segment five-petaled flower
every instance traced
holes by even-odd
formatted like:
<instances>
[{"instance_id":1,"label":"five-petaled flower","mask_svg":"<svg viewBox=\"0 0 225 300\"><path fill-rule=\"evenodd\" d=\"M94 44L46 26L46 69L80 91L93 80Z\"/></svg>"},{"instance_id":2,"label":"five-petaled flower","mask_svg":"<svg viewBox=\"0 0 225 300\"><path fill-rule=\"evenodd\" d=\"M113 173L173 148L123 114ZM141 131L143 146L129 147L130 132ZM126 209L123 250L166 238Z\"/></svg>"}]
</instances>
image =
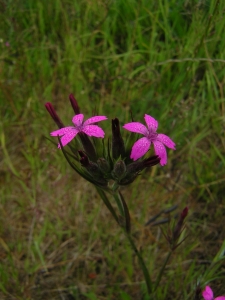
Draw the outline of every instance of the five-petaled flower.
<instances>
[{"instance_id":1,"label":"five-petaled flower","mask_svg":"<svg viewBox=\"0 0 225 300\"><path fill-rule=\"evenodd\" d=\"M147 125L147 127L144 125L138 122L134 122L128 123L123 126L126 130L144 135L144 136L134 143L131 153L130 158L134 160L134 161L146 154L149 149L151 145L151 143L153 143L156 155L160 156L160 163L163 167L167 162L167 155L165 146L174 150L175 150L175 144L167 135L163 134L159 134L156 132L158 127L158 123L154 118L149 115L145 114L144 118Z\"/></svg>"},{"instance_id":2,"label":"five-petaled flower","mask_svg":"<svg viewBox=\"0 0 225 300\"><path fill-rule=\"evenodd\" d=\"M212 289L208 286L207 285L202 293L203 298L206 300L225 300L225 296L219 296L215 298L214 297Z\"/></svg>"},{"instance_id":3,"label":"five-petaled flower","mask_svg":"<svg viewBox=\"0 0 225 300\"><path fill-rule=\"evenodd\" d=\"M99 138L104 138L104 132L99 126L95 125L89 125L97 122L102 121L107 119L107 117L103 116L94 116L90 118L83 122L84 116L83 114L76 114L72 119L74 126L70 126L59 129L55 131L51 132L51 136L62 136L61 141L62 145L64 146L68 144L77 134L82 132L87 135L89 136L93 136ZM61 148L59 143L57 148Z\"/></svg>"}]
</instances>

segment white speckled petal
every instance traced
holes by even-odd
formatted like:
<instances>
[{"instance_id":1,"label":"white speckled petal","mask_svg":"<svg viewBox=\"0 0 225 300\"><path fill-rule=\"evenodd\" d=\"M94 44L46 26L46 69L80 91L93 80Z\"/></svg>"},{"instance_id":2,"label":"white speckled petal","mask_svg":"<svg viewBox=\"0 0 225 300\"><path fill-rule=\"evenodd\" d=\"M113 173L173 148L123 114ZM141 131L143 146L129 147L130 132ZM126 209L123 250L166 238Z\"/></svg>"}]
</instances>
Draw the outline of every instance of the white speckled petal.
<instances>
[{"instance_id":1,"label":"white speckled petal","mask_svg":"<svg viewBox=\"0 0 225 300\"><path fill-rule=\"evenodd\" d=\"M175 146L176 146L175 144L167 135L163 134L158 134L157 139L157 140L161 142L166 146L171 149L175 150Z\"/></svg>"},{"instance_id":2,"label":"white speckled petal","mask_svg":"<svg viewBox=\"0 0 225 300\"><path fill-rule=\"evenodd\" d=\"M132 123L128 123L123 126L123 128L129 131L141 134L146 135L148 134L148 130L147 130L146 126L138 122L130 122Z\"/></svg>"},{"instance_id":3,"label":"white speckled petal","mask_svg":"<svg viewBox=\"0 0 225 300\"><path fill-rule=\"evenodd\" d=\"M69 131L73 129L75 127L70 126L69 127L65 127L57 130L50 133L51 136L61 136L65 134Z\"/></svg>"},{"instance_id":4,"label":"white speckled petal","mask_svg":"<svg viewBox=\"0 0 225 300\"><path fill-rule=\"evenodd\" d=\"M155 154L159 156L160 158L160 163L162 166L166 165L167 161L167 154L165 146L159 141L153 141L155 152Z\"/></svg>"},{"instance_id":5,"label":"white speckled petal","mask_svg":"<svg viewBox=\"0 0 225 300\"><path fill-rule=\"evenodd\" d=\"M74 122L75 128L77 126L81 126L83 122L84 116L83 114L79 114L75 115L72 119L73 124Z\"/></svg>"},{"instance_id":6,"label":"white speckled petal","mask_svg":"<svg viewBox=\"0 0 225 300\"><path fill-rule=\"evenodd\" d=\"M149 115L145 114L144 118L146 123L149 130L152 129L155 131L157 131L158 125L158 121L154 119L154 118Z\"/></svg>"},{"instance_id":7,"label":"white speckled petal","mask_svg":"<svg viewBox=\"0 0 225 300\"><path fill-rule=\"evenodd\" d=\"M104 138L104 134L105 134L104 132L99 126L95 125L88 125L84 127L82 131L84 133L88 135L88 136L92 136L100 138Z\"/></svg>"},{"instance_id":8,"label":"white speckled petal","mask_svg":"<svg viewBox=\"0 0 225 300\"><path fill-rule=\"evenodd\" d=\"M144 137L135 142L132 148L131 154L130 157L132 159L135 161L141 157L146 154L150 147L151 143L151 142L148 138Z\"/></svg>"},{"instance_id":9,"label":"white speckled petal","mask_svg":"<svg viewBox=\"0 0 225 300\"><path fill-rule=\"evenodd\" d=\"M105 120L107 120L107 117L105 116L94 116L86 120L83 124L83 126L84 126L98 122Z\"/></svg>"}]
</instances>

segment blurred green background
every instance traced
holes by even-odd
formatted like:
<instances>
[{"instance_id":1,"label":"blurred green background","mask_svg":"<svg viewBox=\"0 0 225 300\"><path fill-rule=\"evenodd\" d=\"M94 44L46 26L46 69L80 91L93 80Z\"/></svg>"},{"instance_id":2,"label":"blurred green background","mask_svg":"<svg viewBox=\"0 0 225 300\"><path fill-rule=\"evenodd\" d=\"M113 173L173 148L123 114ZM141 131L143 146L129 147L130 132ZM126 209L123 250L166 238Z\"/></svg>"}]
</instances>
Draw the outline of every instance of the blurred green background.
<instances>
[{"instance_id":1,"label":"blurred green background","mask_svg":"<svg viewBox=\"0 0 225 300\"><path fill-rule=\"evenodd\" d=\"M91 116L93 110L110 118L118 117L122 124L130 120L130 110L136 120L142 122L145 112L159 121L159 131L168 135L176 142L177 150L168 152L168 164L164 167L156 166L123 191L132 214L133 230L138 232L136 238L154 278L168 248L159 228L147 228L143 226L150 217L162 209L177 203L180 210L188 204L190 211L187 227L188 237L169 266L155 299L194 299L197 282L202 286L213 278L218 291L224 292L223 265L212 266L211 262L220 248L225 237L223 220L225 212L224 198L225 164L225 100L224 95L225 67L225 2L216 0L208 1L186 0L113 0L109 1L71 0L43 1L19 0L11 1L1 0L0 5L0 196L0 299L141 299L143 280L138 265L122 234L99 199L93 186L82 179L70 169L59 150L46 139L51 131L57 129L44 107L45 102L51 102L66 125L70 125L74 113L67 97L73 92L85 116ZM110 122L105 126L106 136L110 138Z\"/></svg>"}]
</instances>

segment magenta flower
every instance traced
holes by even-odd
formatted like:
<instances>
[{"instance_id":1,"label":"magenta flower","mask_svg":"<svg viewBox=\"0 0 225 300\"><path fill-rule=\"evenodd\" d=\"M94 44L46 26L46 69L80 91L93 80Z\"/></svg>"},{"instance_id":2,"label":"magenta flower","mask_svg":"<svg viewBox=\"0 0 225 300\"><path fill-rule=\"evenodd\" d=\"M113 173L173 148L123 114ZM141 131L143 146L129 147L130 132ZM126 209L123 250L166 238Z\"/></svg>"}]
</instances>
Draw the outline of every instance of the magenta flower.
<instances>
[{"instance_id":1,"label":"magenta flower","mask_svg":"<svg viewBox=\"0 0 225 300\"><path fill-rule=\"evenodd\" d=\"M95 125L89 125L97 122L102 121L107 119L107 117L103 116L95 116L88 119L84 122L83 123L84 115L82 114L78 114L73 117L72 121L74 124L74 126L65 127L55 131L51 132L51 136L62 136L61 141L62 145L64 146L68 144L77 134L82 132L87 135L89 136L93 136L99 138L104 138L104 132L99 126ZM61 148L59 143L57 148Z\"/></svg>"},{"instance_id":2,"label":"magenta flower","mask_svg":"<svg viewBox=\"0 0 225 300\"><path fill-rule=\"evenodd\" d=\"M126 130L144 135L144 137L135 142L132 148L131 154L130 156L134 161L146 154L146 153L149 149L151 145L151 143L153 143L156 155L160 156L160 163L163 167L167 162L167 155L165 146L174 150L175 150L175 144L167 135L163 134L158 134L156 131L158 127L158 123L154 118L149 115L145 114L144 118L147 125L147 127L144 125L138 122L134 122L128 123L123 126Z\"/></svg>"},{"instance_id":3,"label":"magenta flower","mask_svg":"<svg viewBox=\"0 0 225 300\"><path fill-rule=\"evenodd\" d=\"M219 296L215 298L214 297L212 289L208 286L207 285L202 293L203 298L206 300L225 300L225 296Z\"/></svg>"}]
</instances>

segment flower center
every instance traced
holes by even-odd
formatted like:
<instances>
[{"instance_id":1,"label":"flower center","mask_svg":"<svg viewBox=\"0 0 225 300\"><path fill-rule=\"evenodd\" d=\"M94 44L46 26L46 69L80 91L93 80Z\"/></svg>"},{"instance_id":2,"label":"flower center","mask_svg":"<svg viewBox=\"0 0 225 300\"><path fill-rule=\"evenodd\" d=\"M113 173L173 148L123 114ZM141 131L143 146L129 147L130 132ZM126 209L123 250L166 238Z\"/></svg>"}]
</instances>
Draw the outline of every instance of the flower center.
<instances>
[{"instance_id":1,"label":"flower center","mask_svg":"<svg viewBox=\"0 0 225 300\"><path fill-rule=\"evenodd\" d=\"M76 125L75 128L75 130L76 128L79 132L83 130L83 125L82 124L80 125Z\"/></svg>"},{"instance_id":2,"label":"flower center","mask_svg":"<svg viewBox=\"0 0 225 300\"><path fill-rule=\"evenodd\" d=\"M154 141L157 137L158 136L157 132L151 129L148 130L147 138L152 141Z\"/></svg>"}]
</instances>

